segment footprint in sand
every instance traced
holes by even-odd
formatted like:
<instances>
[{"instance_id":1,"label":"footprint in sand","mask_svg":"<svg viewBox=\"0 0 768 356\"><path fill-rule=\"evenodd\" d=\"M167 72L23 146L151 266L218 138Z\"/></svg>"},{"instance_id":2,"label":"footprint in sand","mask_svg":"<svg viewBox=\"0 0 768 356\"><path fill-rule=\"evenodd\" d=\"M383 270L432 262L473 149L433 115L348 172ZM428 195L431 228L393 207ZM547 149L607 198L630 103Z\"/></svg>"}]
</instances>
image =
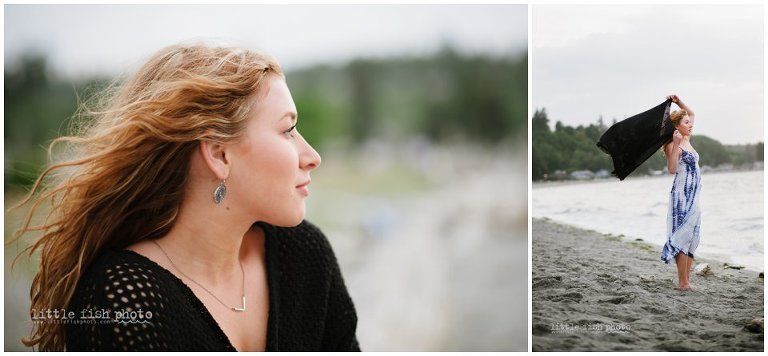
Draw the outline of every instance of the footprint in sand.
<instances>
[{"instance_id":1,"label":"footprint in sand","mask_svg":"<svg viewBox=\"0 0 768 356\"><path fill-rule=\"evenodd\" d=\"M652 275L651 277L640 277L640 284L641 288L649 292L653 292L655 293L673 287L668 284L668 281L664 280L659 280L655 279Z\"/></svg>"},{"instance_id":2,"label":"footprint in sand","mask_svg":"<svg viewBox=\"0 0 768 356\"><path fill-rule=\"evenodd\" d=\"M581 293L575 292L570 292L568 293L560 294L548 296L544 296L543 299L555 302L577 302L581 301L584 297Z\"/></svg>"},{"instance_id":3,"label":"footprint in sand","mask_svg":"<svg viewBox=\"0 0 768 356\"><path fill-rule=\"evenodd\" d=\"M542 335L552 334L552 327L547 325L539 324L534 324L532 327L532 334L537 336Z\"/></svg>"},{"instance_id":4,"label":"footprint in sand","mask_svg":"<svg viewBox=\"0 0 768 356\"><path fill-rule=\"evenodd\" d=\"M663 309L652 307L654 306L643 306L642 309L652 314L658 315L663 314L665 314L667 311Z\"/></svg>"},{"instance_id":5,"label":"footprint in sand","mask_svg":"<svg viewBox=\"0 0 768 356\"><path fill-rule=\"evenodd\" d=\"M603 286L612 286L615 282L619 280L619 278L613 275L607 274L600 274L596 277L598 277L597 282L601 284Z\"/></svg>"},{"instance_id":6,"label":"footprint in sand","mask_svg":"<svg viewBox=\"0 0 768 356\"><path fill-rule=\"evenodd\" d=\"M560 285L562 280L562 276L549 276L545 277L534 277L532 281L532 289L542 289Z\"/></svg>"},{"instance_id":7,"label":"footprint in sand","mask_svg":"<svg viewBox=\"0 0 768 356\"><path fill-rule=\"evenodd\" d=\"M697 351L678 342L665 342L667 343L662 343L657 345L656 347L661 351L683 352L690 351Z\"/></svg>"},{"instance_id":8,"label":"footprint in sand","mask_svg":"<svg viewBox=\"0 0 768 356\"><path fill-rule=\"evenodd\" d=\"M629 295L619 296L613 296L606 299L602 299L598 301L602 303L620 304L624 304L631 303L635 301L635 296L631 294L627 294Z\"/></svg>"}]
</instances>

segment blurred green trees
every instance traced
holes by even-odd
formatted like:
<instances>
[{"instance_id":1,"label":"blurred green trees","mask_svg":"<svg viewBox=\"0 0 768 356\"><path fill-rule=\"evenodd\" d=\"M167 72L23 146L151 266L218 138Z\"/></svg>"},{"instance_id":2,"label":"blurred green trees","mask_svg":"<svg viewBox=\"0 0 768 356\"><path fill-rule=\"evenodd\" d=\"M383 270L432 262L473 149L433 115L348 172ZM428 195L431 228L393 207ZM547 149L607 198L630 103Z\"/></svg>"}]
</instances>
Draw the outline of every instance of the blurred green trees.
<instances>
[{"instance_id":1,"label":"blurred green trees","mask_svg":"<svg viewBox=\"0 0 768 356\"><path fill-rule=\"evenodd\" d=\"M15 68L5 71L4 96L5 186L22 186L30 184L40 172L47 157L46 148L51 139L64 132L67 125L67 121L75 112L78 91L83 93L98 83L103 83L103 78L95 78L89 81L74 83L59 80L49 74L45 57L30 54L21 58Z\"/></svg>"},{"instance_id":2,"label":"blurred green trees","mask_svg":"<svg viewBox=\"0 0 768 356\"><path fill-rule=\"evenodd\" d=\"M414 137L425 137L436 143L463 141L486 145L494 145L503 141L524 137L526 130L527 96L527 53L504 57L466 56L446 47L431 56L378 59L357 59L345 64L315 66L285 73L299 112L299 129L309 142L321 150L326 145L345 148L354 147L372 138L383 139L396 144ZM21 59L16 67L5 70L5 188L28 186L46 163L46 147L54 137L67 134L68 120L76 112L78 96L84 99L108 81L103 77L73 82L50 75L44 56L28 55Z\"/></svg>"},{"instance_id":3,"label":"blurred green trees","mask_svg":"<svg viewBox=\"0 0 768 356\"><path fill-rule=\"evenodd\" d=\"M559 121L554 124L554 131L550 129L549 120L545 107L536 110L531 120L532 134L532 180L540 180L551 176L557 171L571 172L578 170L589 170L595 172L602 169L613 171L612 162L610 156L601 151L596 145L599 138L608 128L603 121L602 117L594 124L586 126L580 125L576 127L566 126ZM736 167L763 160L762 152L763 146L762 141L756 145L741 145L725 146L716 140L703 135L694 135L690 142L701 155L700 166L716 167L725 164L732 164ZM646 175L651 170L666 170L666 161L663 152L659 150L630 175Z\"/></svg>"},{"instance_id":4,"label":"blurred green trees","mask_svg":"<svg viewBox=\"0 0 768 356\"><path fill-rule=\"evenodd\" d=\"M361 143L373 137L397 141L416 136L424 136L438 142L459 140L491 144L525 133L527 109L527 55L523 53L514 58L469 57L460 54L447 47L428 58L358 59L341 66L319 66L286 74L299 111L301 132L314 144L321 145L330 140L338 140L354 144Z\"/></svg>"}]
</instances>

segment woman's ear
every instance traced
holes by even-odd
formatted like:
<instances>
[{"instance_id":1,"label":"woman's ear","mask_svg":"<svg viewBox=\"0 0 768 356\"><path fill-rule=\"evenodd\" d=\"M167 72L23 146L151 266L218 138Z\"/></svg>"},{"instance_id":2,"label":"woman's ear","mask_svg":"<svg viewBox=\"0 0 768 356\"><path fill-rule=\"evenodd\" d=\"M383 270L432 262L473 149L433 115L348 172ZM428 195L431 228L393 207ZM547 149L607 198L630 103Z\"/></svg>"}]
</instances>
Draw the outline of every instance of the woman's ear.
<instances>
[{"instance_id":1,"label":"woman's ear","mask_svg":"<svg viewBox=\"0 0 768 356\"><path fill-rule=\"evenodd\" d=\"M230 161L227 155L227 151L224 145L207 141L201 141L199 145L200 152L206 165L215 176L220 180L224 180L229 176L230 166Z\"/></svg>"}]
</instances>

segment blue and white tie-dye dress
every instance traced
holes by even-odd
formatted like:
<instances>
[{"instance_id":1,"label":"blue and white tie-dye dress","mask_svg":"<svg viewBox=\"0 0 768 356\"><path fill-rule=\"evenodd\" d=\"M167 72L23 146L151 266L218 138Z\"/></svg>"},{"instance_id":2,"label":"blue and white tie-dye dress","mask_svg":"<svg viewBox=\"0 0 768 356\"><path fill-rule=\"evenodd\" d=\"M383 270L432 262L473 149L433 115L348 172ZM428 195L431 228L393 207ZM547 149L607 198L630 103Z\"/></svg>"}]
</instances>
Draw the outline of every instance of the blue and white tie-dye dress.
<instances>
[{"instance_id":1,"label":"blue and white tie-dye dress","mask_svg":"<svg viewBox=\"0 0 768 356\"><path fill-rule=\"evenodd\" d=\"M662 250L661 260L668 264L675 262L675 256L681 252L692 257L699 243L700 237L701 213L699 206L699 200L701 185L700 169L698 164L699 158L698 153L682 150L670 195L670 200L667 221L667 241Z\"/></svg>"}]
</instances>

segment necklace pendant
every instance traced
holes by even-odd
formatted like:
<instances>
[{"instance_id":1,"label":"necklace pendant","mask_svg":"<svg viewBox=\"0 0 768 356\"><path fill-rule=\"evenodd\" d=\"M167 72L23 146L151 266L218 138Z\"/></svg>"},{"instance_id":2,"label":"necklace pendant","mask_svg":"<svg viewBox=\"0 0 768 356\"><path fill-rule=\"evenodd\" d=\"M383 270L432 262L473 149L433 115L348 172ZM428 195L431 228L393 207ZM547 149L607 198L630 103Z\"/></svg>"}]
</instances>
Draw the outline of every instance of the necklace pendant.
<instances>
[{"instance_id":1,"label":"necklace pendant","mask_svg":"<svg viewBox=\"0 0 768 356\"><path fill-rule=\"evenodd\" d=\"M242 307L238 308L239 307L231 307L232 310L238 312L242 312L246 311L246 302L244 294L242 297Z\"/></svg>"}]
</instances>

